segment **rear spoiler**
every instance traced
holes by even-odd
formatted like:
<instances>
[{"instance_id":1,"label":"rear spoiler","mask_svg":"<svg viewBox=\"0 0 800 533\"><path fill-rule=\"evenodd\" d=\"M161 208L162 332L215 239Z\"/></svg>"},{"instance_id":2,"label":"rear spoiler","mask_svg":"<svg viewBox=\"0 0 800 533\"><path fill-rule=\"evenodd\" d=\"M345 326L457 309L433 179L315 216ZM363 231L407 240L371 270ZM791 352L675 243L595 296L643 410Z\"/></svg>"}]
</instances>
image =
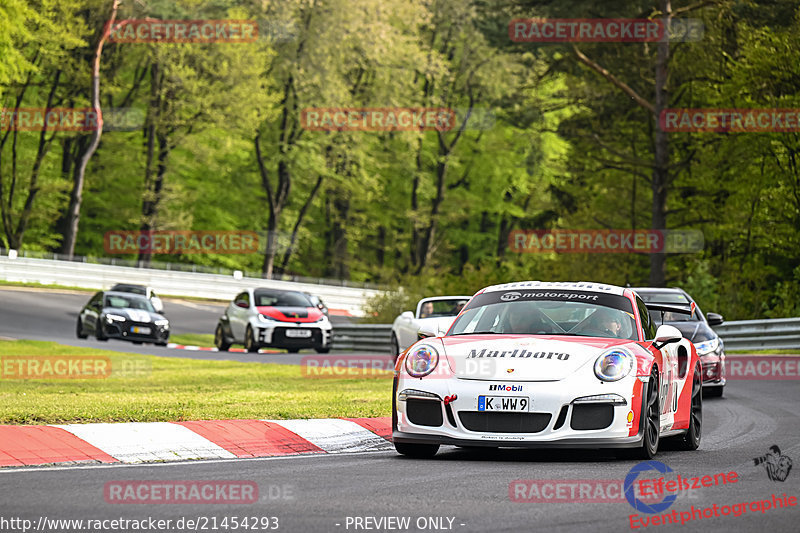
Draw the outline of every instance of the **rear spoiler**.
<instances>
[{"instance_id":1,"label":"rear spoiler","mask_svg":"<svg viewBox=\"0 0 800 533\"><path fill-rule=\"evenodd\" d=\"M693 301L690 305L683 306L677 305L664 304L654 303L645 303L646 309L651 310L665 312L672 312L682 314L693 315L695 311L696 307Z\"/></svg>"},{"instance_id":2,"label":"rear spoiler","mask_svg":"<svg viewBox=\"0 0 800 533\"><path fill-rule=\"evenodd\" d=\"M661 312L661 323L664 323L664 312L670 312L689 315L693 315L696 309L696 304L692 301L691 304L686 306L652 303L645 303L646 308L649 310Z\"/></svg>"}]
</instances>

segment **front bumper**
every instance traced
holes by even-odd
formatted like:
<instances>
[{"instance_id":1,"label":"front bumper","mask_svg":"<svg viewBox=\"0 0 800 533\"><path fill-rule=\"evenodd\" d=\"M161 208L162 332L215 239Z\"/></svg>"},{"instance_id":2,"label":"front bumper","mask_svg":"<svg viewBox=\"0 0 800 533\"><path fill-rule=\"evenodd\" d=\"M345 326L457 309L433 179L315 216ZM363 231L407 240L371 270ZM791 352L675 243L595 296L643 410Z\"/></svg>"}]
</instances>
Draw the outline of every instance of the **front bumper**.
<instances>
[{"instance_id":1,"label":"front bumper","mask_svg":"<svg viewBox=\"0 0 800 533\"><path fill-rule=\"evenodd\" d=\"M250 322L257 344L262 347L287 348L329 348L332 340L332 329L330 323L306 323L284 322L277 321L265 322L255 319ZM291 331L305 330L310 331L309 337L291 337Z\"/></svg>"},{"instance_id":2,"label":"front bumper","mask_svg":"<svg viewBox=\"0 0 800 533\"><path fill-rule=\"evenodd\" d=\"M102 324L103 334L108 338L140 342L165 343L168 341L170 333L169 327L162 326L158 326L151 322L148 323L127 320L123 321L106 321ZM141 332L149 330L148 334Z\"/></svg>"},{"instance_id":3,"label":"front bumper","mask_svg":"<svg viewBox=\"0 0 800 533\"><path fill-rule=\"evenodd\" d=\"M513 384L499 381L453 379L413 379L402 375L397 378L394 396L393 441L404 443L433 443L453 445L541 448L557 447L570 448L630 448L642 446L643 384L634 375L613 383L580 380L573 376L560 381L540 382L513 382L521 391L502 392L490 391L490 385ZM479 396L526 397L530 399L530 409L526 413L489 412L477 410ZM575 400L593 395L618 395L625 403L620 405L609 400L586 403ZM457 396L445 405L444 398ZM427 394L419 394L409 391L419 391Z\"/></svg>"},{"instance_id":4,"label":"front bumper","mask_svg":"<svg viewBox=\"0 0 800 533\"><path fill-rule=\"evenodd\" d=\"M726 382L725 354L710 353L699 357L701 362L702 367L703 387L715 387L724 386Z\"/></svg>"}]
</instances>

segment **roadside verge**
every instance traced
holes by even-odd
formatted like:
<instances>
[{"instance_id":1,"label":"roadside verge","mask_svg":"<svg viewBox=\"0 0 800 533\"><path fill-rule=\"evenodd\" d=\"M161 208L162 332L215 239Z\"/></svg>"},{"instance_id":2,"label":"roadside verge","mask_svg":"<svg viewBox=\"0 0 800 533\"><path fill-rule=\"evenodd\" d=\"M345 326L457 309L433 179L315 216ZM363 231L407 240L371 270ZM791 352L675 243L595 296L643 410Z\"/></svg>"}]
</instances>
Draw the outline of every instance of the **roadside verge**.
<instances>
[{"instance_id":1,"label":"roadside verge","mask_svg":"<svg viewBox=\"0 0 800 533\"><path fill-rule=\"evenodd\" d=\"M313 454L344 453L391 450L391 417L372 418L301 419L295 420L218 420L174 422L107 423L34 426L0 425L0 467L60 464L138 463L228 458L226 459Z\"/></svg>"}]
</instances>

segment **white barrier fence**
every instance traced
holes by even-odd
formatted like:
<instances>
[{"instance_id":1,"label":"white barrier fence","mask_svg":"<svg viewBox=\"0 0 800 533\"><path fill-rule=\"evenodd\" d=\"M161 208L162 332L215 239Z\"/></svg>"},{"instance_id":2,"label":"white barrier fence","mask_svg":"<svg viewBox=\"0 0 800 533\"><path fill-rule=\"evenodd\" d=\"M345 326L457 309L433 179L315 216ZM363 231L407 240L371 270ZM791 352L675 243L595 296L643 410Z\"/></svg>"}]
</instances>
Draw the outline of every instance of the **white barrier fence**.
<instances>
[{"instance_id":1,"label":"white barrier fence","mask_svg":"<svg viewBox=\"0 0 800 533\"><path fill-rule=\"evenodd\" d=\"M0 256L0 280L9 281L60 285L92 289L106 289L117 283L131 283L151 286L157 294L229 300L245 288L257 286L278 289L304 291L320 296L330 309L343 310L354 316L363 316L363 307L367 299L381 292L374 289L347 287L243 277L239 279L225 275L115 266L90 263L19 257L12 259L6 256Z\"/></svg>"}]
</instances>

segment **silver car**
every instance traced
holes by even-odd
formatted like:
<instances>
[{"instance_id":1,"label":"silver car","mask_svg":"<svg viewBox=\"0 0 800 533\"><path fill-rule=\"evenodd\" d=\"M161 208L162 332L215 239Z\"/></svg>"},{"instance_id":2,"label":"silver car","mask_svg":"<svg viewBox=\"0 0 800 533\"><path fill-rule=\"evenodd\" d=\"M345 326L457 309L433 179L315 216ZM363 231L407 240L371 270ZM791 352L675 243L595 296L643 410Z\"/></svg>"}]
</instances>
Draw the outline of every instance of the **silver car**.
<instances>
[{"instance_id":1,"label":"silver car","mask_svg":"<svg viewBox=\"0 0 800 533\"><path fill-rule=\"evenodd\" d=\"M222 351L226 351L233 344L242 344L248 352L257 352L261 347L283 348L294 354L305 347L321 353L327 353L330 349L332 337L332 329L330 321L309 299L304 293L297 291L289 291L265 288L250 288L238 294L230 304L220 319L215 331L215 346Z\"/></svg>"}]
</instances>

